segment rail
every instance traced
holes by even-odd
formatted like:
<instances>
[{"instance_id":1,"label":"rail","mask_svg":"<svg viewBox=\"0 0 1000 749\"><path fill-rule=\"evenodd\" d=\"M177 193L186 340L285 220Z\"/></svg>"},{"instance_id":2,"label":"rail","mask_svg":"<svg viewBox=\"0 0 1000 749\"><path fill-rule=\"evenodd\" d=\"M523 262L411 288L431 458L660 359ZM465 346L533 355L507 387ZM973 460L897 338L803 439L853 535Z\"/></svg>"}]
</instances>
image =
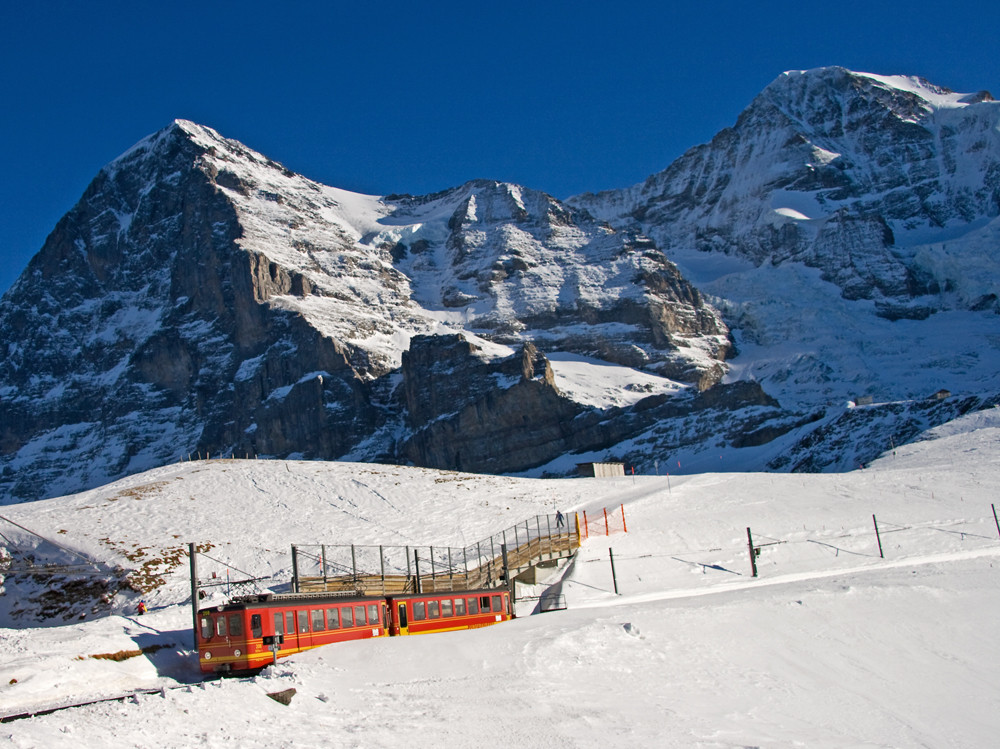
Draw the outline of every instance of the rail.
<instances>
[{"instance_id":1,"label":"rail","mask_svg":"<svg viewBox=\"0 0 1000 749\"><path fill-rule=\"evenodd\" d=\"M526 520L478 542L461 548L425 546L293 545L292 550L293 572L293 590L301 592L352 591L363 594L397 594L418 592L446 592L502 585L537 562L571 557L581 543L581 517L574 512L567 515L542 515Z\"/></svg>"}]
</instances>

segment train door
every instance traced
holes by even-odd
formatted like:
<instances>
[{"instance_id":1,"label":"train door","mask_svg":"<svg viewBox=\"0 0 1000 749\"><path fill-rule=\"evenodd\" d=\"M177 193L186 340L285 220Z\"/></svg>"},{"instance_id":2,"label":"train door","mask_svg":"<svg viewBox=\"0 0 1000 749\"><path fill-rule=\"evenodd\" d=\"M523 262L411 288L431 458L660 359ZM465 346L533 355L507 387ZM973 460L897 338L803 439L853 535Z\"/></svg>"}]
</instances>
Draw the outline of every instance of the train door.
<instances>
[{"instance_id":1,"label":"train door","mask_svg":"<svg viewBox=\"0 0 1000 749\"><path fill-rule=\"evenodd\" d=\"M398 616L399 630L398 634L403 635L408 635L408 623L406 605L405 601L398 603Z\"/></svg>"},{"instance_id":2,"label":"train door","mask_svg":"<svg viewBox=\"0 0 1000 749\"><path fill-rule=\"evenodd\" d=\"M285 644L287 648L297 650L299 647L299 641L297 629L295 621L295 612L287 609L284 613L285 617Z\"/></svg>"}]
</instances>

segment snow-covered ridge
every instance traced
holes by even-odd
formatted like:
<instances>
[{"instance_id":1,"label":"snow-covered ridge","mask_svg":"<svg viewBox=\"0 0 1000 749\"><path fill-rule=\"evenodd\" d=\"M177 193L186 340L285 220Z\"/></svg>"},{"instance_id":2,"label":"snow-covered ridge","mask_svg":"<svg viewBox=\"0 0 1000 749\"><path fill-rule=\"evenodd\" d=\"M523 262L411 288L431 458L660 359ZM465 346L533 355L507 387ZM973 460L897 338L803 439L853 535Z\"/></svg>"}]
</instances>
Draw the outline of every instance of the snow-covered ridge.
<instances>
[{"instance_id":1,"label":"snow-covered ridge","mask_svg":"<svg viewBox=\"0 0 1000 749\"><path fill-rule=\"evenodd\" d=\"M929 106L936 109L965 107L977 100L992 100L984 97L987 92L980 92L976 94L962 94L934 84L918 76L896 75L881 75L847 70L843 68L831 67L808 70L794 70L784 72L780 78L794 78L807 77L811 79L841 73L857 78L863 78L875 82L888 90L910 93L926 101Z\"/></svg>"}]
</instances>

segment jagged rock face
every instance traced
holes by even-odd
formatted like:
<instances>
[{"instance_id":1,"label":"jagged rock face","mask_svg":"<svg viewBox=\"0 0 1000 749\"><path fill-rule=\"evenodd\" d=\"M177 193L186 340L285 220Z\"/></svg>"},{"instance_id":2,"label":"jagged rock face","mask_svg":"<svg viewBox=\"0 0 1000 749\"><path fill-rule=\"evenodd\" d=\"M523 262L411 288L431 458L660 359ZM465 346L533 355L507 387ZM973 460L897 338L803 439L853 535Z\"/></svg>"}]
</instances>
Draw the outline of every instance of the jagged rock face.
<instances>
[{"instance_id":1,"label":"jagged rock face","mask_svg":"<svg viewBox=\"0 0 1000 749\"><path fill-rule=\"evenodd\" d=\"M27 499L96 484L132 471L201 453L263 453L326 456L343 453L379 420L339 344L319 334L298 315L262 305L283 273L261 275L262 259L239 248L243 230L236 210L203 166L204 150L176 126L140 144L97 176L77 206L61 221L18 282L3 299L0 332L8 353L0 364L0 450L5 466L0 483L13 496Z\"/></svg>"},{"instance_id":2,"label":"jagged rock face","mask_svg":"<svg viewBox=\"0 0 1000 749\"><path fill-rule=\"evenodd\" d=\"M755 383L742 382L716 386L701 392L687 392L679 399L657 394L643 399L630 408L589 409L562 394L555 383L550 364L530 343L519 353L488 362L481 359L479 350L459 337L428 336L416 339L404 359L404 383L411 414L419 413L419 421L401 447L399 456L417 465L474 472L501 473L522 471L527 466L543 466L566 455L611 452L624 441L633 439L650 444L631 448L634 459L664 447L654 434L668 424L691 425L699 421L712 427L688 430L687 440L695 433L700 441L726 434L725 439L738 440L746 432L763 432L767 423L776 419L784 428L772 425L773 436L779 436L792 427L776 402ZM673 447L684 443L683 430L668 433ZM490 380L507 380L507 387L491 388L484 384Z\"/></svg>"},{"instance_id":3,"label":"jagged rock face","mask_svg":"<svg viewBox=\"0 0 1000 749\"><path fill-rule=\"evenodd\" d=\"M546 194L502 182L476 181L444 193L423 198L391 197L386 202L394 207L390 226L364 240L389 249L414 286L414 300L428 309L443 308L453 317L464 317L464 328L490 340L514 346L530 340L545 350L571 351L634 367L643 367L683 381L715 383L722 373L713 363L723 360L730 345L723 321L651 240L633 231L617 232L583 212L573 211Z\"/></svg>"},{"instance_id":4,"label":"jagged rock face","mask_svg":"<svg viewBox=\"0 0 1000 749\"><path fill-rule=\"evenodd\" d=\"M1000 214L1000 106L986 91L966 98L918 79L861 75L837 67L822 70L786 73L766 88L728 129L721 131L710 143L693 148L664 171L629 190L580 197L570 201L621 227L634 226L650 235L669 254L678 247L743 256L756 264L798 261L822 270L824 278L840 287L845 298L876 300L889 316L904 316L912 298L939 291L942 285L929 258L915 258L928 239L972 231ZM927 316L918 303L914 317ZM978 298L957 301L965 305L982 300Z\"/></svg>"}]
</instances>

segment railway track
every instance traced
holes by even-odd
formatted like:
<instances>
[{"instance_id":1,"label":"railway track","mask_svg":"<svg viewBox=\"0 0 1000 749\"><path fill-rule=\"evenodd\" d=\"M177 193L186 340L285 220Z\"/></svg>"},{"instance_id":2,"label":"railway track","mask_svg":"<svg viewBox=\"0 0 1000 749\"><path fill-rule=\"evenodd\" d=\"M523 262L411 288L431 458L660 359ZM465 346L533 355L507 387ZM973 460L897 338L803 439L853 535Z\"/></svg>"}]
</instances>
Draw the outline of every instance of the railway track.
<instances>
[{"instance_id":1,"label":"railway track","mask_svg":"<svg viewBox=\"0 0 1000 749\"><path fill-rule=\"evenodd\" d=\"M174 686L164 686L153 688L134 690L121 694L65 704L55 705L13 714L0 715L0 724L16 721L38 716L49 715L64 710L111 702L123 702L142 695L150 695L159 693L164 695L169 691L189 688L194 685L216 680L218 677L210 675L205 678L198 679ZM240 681L247 681L250 677L236 679Z\"/></svg>"}]
</instances>

